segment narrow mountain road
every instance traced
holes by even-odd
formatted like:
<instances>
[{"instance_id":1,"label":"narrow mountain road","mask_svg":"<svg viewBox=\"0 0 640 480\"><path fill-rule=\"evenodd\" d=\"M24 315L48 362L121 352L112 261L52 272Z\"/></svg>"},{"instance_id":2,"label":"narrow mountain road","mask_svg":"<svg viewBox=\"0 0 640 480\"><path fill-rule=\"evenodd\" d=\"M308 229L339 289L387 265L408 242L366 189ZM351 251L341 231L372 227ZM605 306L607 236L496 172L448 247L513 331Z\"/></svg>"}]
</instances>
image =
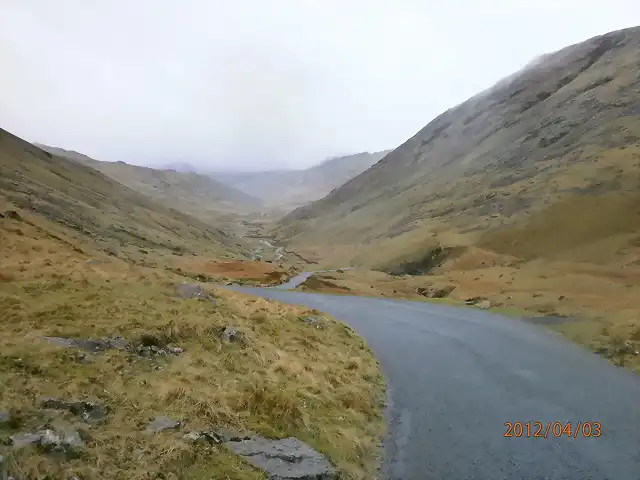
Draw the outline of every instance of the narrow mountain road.
<instances>
[{"instance_id":1,"label":"narrow mountain road","mask_svg":"<svg viewBox=\"0 0 640 480\"><path fill-rule=\"evenodd\" d=\"M278 289L233 287L239 291L324 311L346 322L365 338L377 357L389 383L390 405L387 412L390 429L382 478L397 480L513 480L640 480L640 376L616 367L551 333L533 325L481 311L409 301L302 293ZM592 422L591 438L585 438L582 431L574 438L554 438L552 426L547 438L531 438L538 431L533 422L542 422L544 435L548 423L571 424L572 432L581 423ZM505 422L531 422L531 431L520 437L505 437Z\"/></svg>"}]
</instances>

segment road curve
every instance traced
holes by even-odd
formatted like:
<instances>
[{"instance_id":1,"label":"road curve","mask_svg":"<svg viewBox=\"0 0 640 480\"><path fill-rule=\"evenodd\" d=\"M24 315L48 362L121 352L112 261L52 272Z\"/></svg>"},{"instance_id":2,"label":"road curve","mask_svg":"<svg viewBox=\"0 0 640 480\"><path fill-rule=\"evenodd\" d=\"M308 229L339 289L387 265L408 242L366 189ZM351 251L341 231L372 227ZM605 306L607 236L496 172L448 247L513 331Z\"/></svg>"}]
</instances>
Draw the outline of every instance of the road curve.
<instances>
[{"instance_id":1,"label":"road curve","mask_svg":"<svg viewBox=\"0 0 640 480\"><path fill-rule=\"evenodd\" d=\"M387 414L390 430L383 469L383 478L395 480L575 480L640 480L640 376L616 367L547 331L525 322L501 317L484 311L408 301L305 293L263 288L234 287L235 290L324 311L352 326L368 343L374 352L389 383L390 403ZM600 422L600 437L556 438L505 438L505 422L571 422Z\"/></svg>"}]
</instances>

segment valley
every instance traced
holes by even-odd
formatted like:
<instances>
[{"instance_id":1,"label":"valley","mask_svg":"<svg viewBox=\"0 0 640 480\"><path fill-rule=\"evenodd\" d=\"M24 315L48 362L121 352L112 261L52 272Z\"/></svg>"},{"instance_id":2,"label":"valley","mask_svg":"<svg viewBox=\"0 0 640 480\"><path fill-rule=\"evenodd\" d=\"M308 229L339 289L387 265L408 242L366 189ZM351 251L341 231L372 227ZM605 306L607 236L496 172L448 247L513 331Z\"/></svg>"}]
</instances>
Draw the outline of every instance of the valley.
<instances>
[{"instance_id":1,"label":"valley","mask_svg":"<svg viewBox=\"0 0 640 480\"><path fill-rule=\"evenodd\" d=\"M147 479L217 478L238 479L422 479L428 470L434 478L521 475L518 461L543 478L562 470L563 478L611 478L636 470L638 433L623 429L639 418L634 406L640 359L640 26L600 35L543 56L488 89L441 113L397 148L332 157L307 168L254 171L224 170L204 162L145 160L148 166L96 159L71 149L33 143L0 129L0 383L0 478ZM504 414L569 415L574 422L600 413L616 431L605 437L598 457L587 443L537 445L534 449L511 443L498 433ZM607 389L625 392L613 399Z\"/></svg>"}]
</instances>

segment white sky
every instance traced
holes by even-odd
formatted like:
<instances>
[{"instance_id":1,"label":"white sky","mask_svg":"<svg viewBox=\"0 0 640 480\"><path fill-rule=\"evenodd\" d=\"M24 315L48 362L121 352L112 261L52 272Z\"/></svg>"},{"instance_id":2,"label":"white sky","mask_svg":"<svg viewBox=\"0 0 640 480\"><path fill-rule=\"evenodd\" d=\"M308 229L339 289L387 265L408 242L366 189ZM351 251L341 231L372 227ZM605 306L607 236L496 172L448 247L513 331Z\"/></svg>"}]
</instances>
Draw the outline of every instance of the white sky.
<instances>
[{"instance_id":1,"label":"white sky","mask_svg":"<svg viewBox=\"0 0 640 480\"><path fill-rule=\"evenodd\" d=\"M333 155L395 148L441 112L461 102L523 66L534 57L605 32L640 24L640 0L539 0L531 3L518 0L140 0L0 0L0 55L2 70L0 81L0 126L29 140L79 151L99 159L151 165L175 162L229 169L304 167Z\"/></svg>"}]
</instances>

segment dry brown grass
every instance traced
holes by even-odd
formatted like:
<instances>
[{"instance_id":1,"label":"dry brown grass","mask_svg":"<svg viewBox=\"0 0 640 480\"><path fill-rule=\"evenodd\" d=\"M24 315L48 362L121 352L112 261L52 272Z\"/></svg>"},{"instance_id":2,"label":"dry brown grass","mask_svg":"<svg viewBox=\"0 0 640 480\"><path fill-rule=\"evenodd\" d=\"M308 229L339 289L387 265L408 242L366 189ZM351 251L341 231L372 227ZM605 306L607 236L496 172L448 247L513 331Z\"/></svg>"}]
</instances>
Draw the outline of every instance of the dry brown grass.
<instances>
[{"instance_id":1,"label":"dry brown grass","mask_svg":"<svg viewBox=\"0 0 640 480\"><path fill-rule=\"evenodd\" d=\"M40 398L50 396L67 399L92 399L112 409L106 425L79 427L88 446L79 457L52 457L34 450L6 451L10 468L20 478L58 478L76 475L83 479L106 478L201 478L258 479L262 475L219 446L193 446L180 439L184 431L215 427L250 429L267 436L296 436L326 454L344 472L345 478L373 478L378 441L384 428L381 413L383 388L377 365L366 345L344 325L327 318L323 329L315 329L299 319L307 310L235 293L203 284L218 303L176 298L174 284L184 279L163 269L136 266L82 246L80 254L72 236L55 226L56 239L42 232L55 230L42 219L42 227L0 218L0 328L0 410L10 410L18 420L15 429L0 430L0 437L39 426L48 418L36 407ZM147 336L185 349L183 355L145 359L117 350L91 355L91 362L78 362L73 351L45 343L43 336L90 338L116 335L132 340ZM148 436L142 432L156 413L183 421L182 431ZM224 326L235 326L244 336L246 346L221 341L219 333Z\"/></svg>"}]
</instances>

